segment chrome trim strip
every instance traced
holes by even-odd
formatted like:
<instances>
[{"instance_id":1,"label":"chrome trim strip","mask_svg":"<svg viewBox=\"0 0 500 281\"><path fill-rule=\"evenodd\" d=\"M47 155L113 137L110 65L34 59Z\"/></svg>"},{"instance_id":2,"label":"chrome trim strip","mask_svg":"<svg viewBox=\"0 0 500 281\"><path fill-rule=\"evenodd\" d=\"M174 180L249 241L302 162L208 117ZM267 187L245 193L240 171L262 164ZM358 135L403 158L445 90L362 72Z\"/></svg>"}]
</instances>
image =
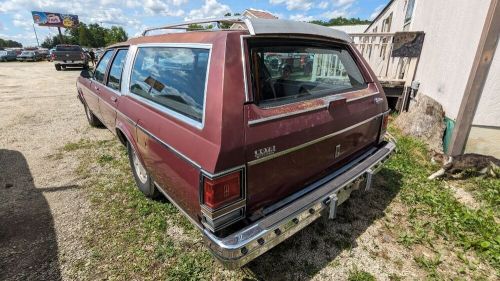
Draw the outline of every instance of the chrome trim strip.
<instances>
[{"instance_id":1,"label":"chrome trim strip","mask_svg":"<svg viewBox=\"0 0 500 281\"><path fill-rule=\"evenodd\" d=\"M175 119L187 124L200 130L204 127L207 106L206 102L209 76L211 67L212 48L212 44L192 43L145 43L136 45L134 49L130 48L130 52L134 51L133 57L128 74L127 87L123 89L124 94L129 96ZM130 82L133 65L138 54L139 48L155 48L153 47L168 48L186 48L205 49L209 50L209 54L204 88L204 100L202 118L201 122L195 120L181 113L175 111L167 107L154 102L143 97L130 92Z\"/></svg>"},{"instance_id":2,"label":"chrome trim strip","mask_svg":"<svg viewBox=\"0 0 500 281\"><path fill-rule=\"evenodd\" d=\"M281 156L288 154L295 151L317 143L335 136L367 123L387 113L388 111L376 115L372 117L343 129L316 139L288 149L257 159L247 162L248 166L252 166Z\"/></svg>"},{"instance_id":3,"label":"chrome trim strip","mask_svg":"<svg viewBox=\"0 0 500 281\"><path fill-rule=\"evenodd\" d=\"M189 221L201 231L203 232L204 229L200 223L196 221L190 216L173 200L163 189L157 182L154 182L154 183L157 187L157 188L168 200L171 203L186 217Z\"/></svg>"},{"instance_id":4,"label":"chrome trim strip","mask_svg":"<svg viewBox=\"0 0 500 281\"><path fill-rule=\"evenodd\" d=\"M380 94L380 92L376 91L378 92L376 92L369 94L361 96L355 98L347 99L346 101L347 103L361 99L369 97Z\"/></svg>"},{"instance_id":5,"label":"chrome trim strip","mask_svg":"<svg viewBox=\"0 0 500 281\"><path fill-rule=\"evenodd\" d=\"M179 156L187 161L195 167L199 169L201 169L201 166L192 160L188 157L177 150L170 145L166 143L141 126L137 124L136 123L136 127L161 144Z\"/></svg>"},{"instance_id":6,"label":"chrome trim strip","mask_svg":"<svg viewBox=\"0 0 500 281\"><path fill-rule=\"evenodd\" d=\"M240 42L242 61L244 84L245 98L245 102L249 102L249 93L247 77L247 73L246 58L245 51L244 38L247 38L251 36L245 35L241 35L240 38Z\"/></svg>"},{"instance_id":7,"label":"chrome trim strip","mask_svg":"<svg viewBox=\"0 0 500 281\"><path fill-rule=\"evenodd\" d=\"M278 119L280 119L296 115L298 115L309 112L313 112L319 110L324 109L328 107L328 105L320 105L322 106L318 106L292 112L275 115L258 119L248 121L248 125L250 125L250 126L266 122Z\"/></svg>"},{"instance_id":8,"label":"chrome trim strip","mask_svg":"<svg viewBox=\"0 0 500 281\"><path fill-rule=\"evenodd\" d=\"M244 170L245 166L246 165L238 165L240 166L233 167L213 174L202 169L202 173L211 179L213 179L230 173L241 169Z\"/></svg>"},{"instance_id":9,"label":"chrome trim strip","mask_svg":"<svg viewBox=\"0 0 500 281\"><path fill-rule=\"evenodd\" d=\"M217 210L210 210L210 208L209 207L205 205L201 205L201 210L204 215L213 220L226 215L236 210L237 209L246 207L246 202L245 198L241 198L236 202Z\"/></svg>"}]
</instances>

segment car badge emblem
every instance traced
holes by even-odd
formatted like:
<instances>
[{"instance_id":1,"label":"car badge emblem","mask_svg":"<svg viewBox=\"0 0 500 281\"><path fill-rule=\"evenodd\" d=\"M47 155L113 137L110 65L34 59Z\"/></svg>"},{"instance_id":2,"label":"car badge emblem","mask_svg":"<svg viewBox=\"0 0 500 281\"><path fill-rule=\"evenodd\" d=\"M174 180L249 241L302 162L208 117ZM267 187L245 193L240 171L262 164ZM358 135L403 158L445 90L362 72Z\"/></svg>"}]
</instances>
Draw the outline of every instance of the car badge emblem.
<instances>
[{"instance_id":1,"label":"car badge emblem","mask_svg":"<svg viewBox=\"0 0 500 281\"><path fill-rule=\"evenodd\" d=\"M254 153L256 159L257 159L274 154L276 150L275 145L268 147L255 150Z\"/></svg>"}]
</instances>

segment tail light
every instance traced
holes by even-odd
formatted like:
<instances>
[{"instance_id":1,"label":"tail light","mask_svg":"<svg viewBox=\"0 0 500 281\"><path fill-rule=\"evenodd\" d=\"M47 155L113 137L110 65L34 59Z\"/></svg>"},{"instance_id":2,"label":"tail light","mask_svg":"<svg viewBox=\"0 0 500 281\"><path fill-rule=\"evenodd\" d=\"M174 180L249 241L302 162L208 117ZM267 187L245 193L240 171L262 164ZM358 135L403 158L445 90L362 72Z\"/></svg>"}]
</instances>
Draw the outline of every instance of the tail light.
<instances>
[{"instance_id":1,"label":"tail light","mask_svg":"<svg viewBox=\"0 0 500 281\"><path fill-rule=\"evenodd\" d=\"M81 53L81 59L84 60L85 58L85 54L83 53Z\"/></svg>"},{"instance_id":2,"label":"tail light","mask_svg":"<svg viewBox=\"0 0 500 281\"><path fill-rule=\"evenodd\" d=\"M210 179L206 178L203 184L203 203L212 209L216 209L225 205L241 197L241 184L240 173L236 172L219 178L214 179Z\"/></svg>"},{"instance_id":3,"label":"tail light","mask_svg":"<svg viewBox=\"0 0 500 281\"><path fill-rule=\"evenodd\" d=\"M55 58L55 54L53 52L51 55L52 60L56 59Z\"/></svg>"},{"instance_id":4,"label":"tail light","mask_svg":"<svg viewBox=\"0 0 500 281\"><path fill-rule=\"evenodd\" d=\"M209 175L205 173L202 174L200 190L200 200L202 215L202 223L209 229L213 231L218 231L240 220L245 217L246 203L244 183L245 169L243 168L221 175Z\"/></svg>"},{"instance_id":5,"label":"tail light","mask_svg":"<svg viewBox=\"0 0 500 281\"><path fill-rule=\"evenodd\" d=\"M389 119L389 113L385 113L382 117L381 127L380 129L379 140L379 144L382 140L383 141L384 136L387 130L388 123Z\"/></svg>"}]
</instances>

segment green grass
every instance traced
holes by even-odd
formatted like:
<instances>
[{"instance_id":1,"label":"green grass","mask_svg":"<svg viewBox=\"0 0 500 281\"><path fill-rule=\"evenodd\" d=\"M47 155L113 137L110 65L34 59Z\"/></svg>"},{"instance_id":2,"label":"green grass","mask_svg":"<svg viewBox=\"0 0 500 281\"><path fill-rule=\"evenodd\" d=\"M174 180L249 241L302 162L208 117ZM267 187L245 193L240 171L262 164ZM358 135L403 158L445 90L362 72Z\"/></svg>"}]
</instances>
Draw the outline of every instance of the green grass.
<instances>
[{"instance_id":1,"label":"green grass","mask_svg":"<svg viewBox=\"0 0 500 281\"><path fill-rule=\"evenodd\" d=\"M90 258L86 257L80 261L75 269L75 274L82 274L89 279L118 279L204 280L210 279L216 270L221 270L219 266L202 243L201 234L177 211L173 205L165 202L146 199L136 187L131 174L125 149L116 141L92 142L86 140L64 146L63 151L79 151L82 166L77 169L81 176L89 178L90 198L93 211L88 223L85 243L91 254Z\"/></svg>"},{"instance_id":2,"label":"green grass","mask_svg":"<svg viewBox=\"0 0 500 281\"><path fill-rule=\"evenodd\" d=\"M252 277L248 270L227 271L212 257L203 243L201 235L169 202L146 199L135 186L125 150L118 141L81 141L63 146L61 152L77 154L81 163L77 171L82 177L87 179L88 193L92 208L91 216L86 223L85 246L91 253L90 257L83 257L73 270L75 276L96 279L194 280L232 280ZM458 256L471 252L478 256L481 263L486 263L499 270L500 236L499 227L495 220L497 214L499 179L469 179L461 182L468 184L485 206L478 210L471 210L456 200L442 180L428 181L427 176L438 168L429 163L428 153L424 144L411 138L399 135L392 129L398 140L398 152L388 161L379 178L383 178L384 189L397 195L394 200L403 203L407 211L399 214L406 223L400 226L397 221L389 221L399 232L395 239L411 252L414 245L421 244L432 249L437 243L444 245ZM278 251L272 251L273 269L284 276L314 276L327 264L299 264ZM442 259L414 256L414 263L427 272L429 278L446 277L437 275ZM330 236L328 230L317 228L325 235L313 234L325 244L331 244L340 249L347 250L355 246L348 233L345 240ZM349 280L376 280L371 274L355 268L349 271ZM309 251L321 251L320 241L312 240ZM463 263L456 268L466 267L469 261L464 255ZM293 240L287 245L302 244L301 240ZM332 257L332 262L342 264L338 257ZM398 280L399 276L391 274L390 280ZM265 276L278 276L271 273L259 272Z\"/></svg>"},{"instance_id":3,"label":"green grass","mask_svg":"<svg viewBox=\"0 0 500 281\"><path fill-rule=\"evenodd\" d=\"M435 240L442 239L453 246L458 247L463 251L472 250L483 260L498 270L500 265L500 230L499 225L495 220L495 213L491 207L487 207L476 210L471 210L456 200L442 180L428 181L427 176L437 168L428 161L428 152L424 144L412 138L399 135L392 129L393 134L397 136L398 142L398 153L388 161L387 168L398 172L403 175L399 197L408 207L407 218L411 227L400 235L399 240L403 245L408 246L417 243L428 244L430 247ZM479 181L486 182L496 190L500 184L500 179L468 179L472 183ZM485 195L487 199L495 196Z\"/></svg>"},{"instance_id":4,"label":"green grass","mask_svg":"<svg viewBox=\"0 0 500 281\"><path fill-rule=\"evenodd\" d=\"M361 270L360 270L356 267L355 267L349 271L348 279L346 280L351 281L375 281L376 279L373 275L365 271Z\"/></svg>"}]
</instances>

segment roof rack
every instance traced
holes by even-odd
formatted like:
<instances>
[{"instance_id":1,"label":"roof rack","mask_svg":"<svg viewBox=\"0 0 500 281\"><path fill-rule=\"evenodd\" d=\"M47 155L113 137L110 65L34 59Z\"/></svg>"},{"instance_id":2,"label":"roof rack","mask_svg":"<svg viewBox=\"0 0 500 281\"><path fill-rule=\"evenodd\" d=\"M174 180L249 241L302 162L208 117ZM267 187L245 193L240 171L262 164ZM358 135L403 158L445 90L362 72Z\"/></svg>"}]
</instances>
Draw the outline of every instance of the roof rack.
<instances>
[{"instance_id":1,"label":"roof rack","mask_svg":"<svg viewBox=\"0 0 500 281\"><path fill-rule=\"evenodd\" d=\"M237 23L246 25L248 30L251 35L276 34L290 34L309 35L327 37L348 42L352 42L351 37L345 32L332 28L309 23L287 20L240 17L232 17L212 18L196 20L159 27L150 28L145 30L141 35L146 36L148 32L156 30L175 29L181 29L183 30L192 29L189 25L199 24L216 23L219 30L220 30L220 23Z\"/></svg>"},{"instance_id":2,"label":"roof rack","mask_svg":"<svg viewBox=\"0 0 500 281\"><path fill-rule=\"evenodd\" d=\"M188 21L181 23L174 24L158 27L148 28L143 31L142 36L146 36L148 32L157 30L174 29L179 29L183 30L192 29L191 25L199 24L216 23L219 30L220 28L220 24L223 23L233 23L231 24L237 23L246 24L245 17L239 17L237 16L235 17L212 18L211 18Z\"/></svg>"}]
</instances>

